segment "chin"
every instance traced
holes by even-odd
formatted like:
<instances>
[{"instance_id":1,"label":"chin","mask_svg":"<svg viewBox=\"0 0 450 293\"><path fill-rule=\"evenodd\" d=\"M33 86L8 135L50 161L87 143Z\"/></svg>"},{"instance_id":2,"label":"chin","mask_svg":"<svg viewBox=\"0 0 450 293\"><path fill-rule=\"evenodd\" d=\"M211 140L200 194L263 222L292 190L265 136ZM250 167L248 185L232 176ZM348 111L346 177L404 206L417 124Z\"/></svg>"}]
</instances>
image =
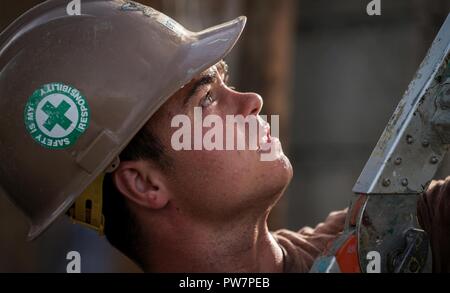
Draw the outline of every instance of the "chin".
<instances>
[{"instance_id":1,"label":"chin","mask_svg":"<svg viewBox=\"0 0 450 293\"><path fill-rule=\"evenodd\" d=\"M288 157L284 154L281 143L277 138L272 138L271 148L270 151L265 154L261 154L261 159L268 159L267 163L273 166L269 169L273 169L271 173L278 174L281 176L280 180L285 182L286 186L289 183L293 176L293 169L290 161Z\"/></svg>"},{"instance_id":2,"label":"chin","mask_svg":"<svg viewBox=\"0 0 450 293\"><path fill-rule=\"evenodd\" d=\"M264 169L265 169L264 176L264 180L263 187L264 191L263 194L266 194L271 203L276 203L283 194L290 182L293 176L293 169L288 157L283 154L275 160L270 162L265 162Z\"/></svg>"},{"instance_id":3,"label":"chin","mask_svg":"<svg viewBox=\"0 0 450 293\"><path fill-rule=\"evenodd\" d=\"M283 165L285 169L289 175L289 182L292 179L293 175L293 168L291 163L289 159L284 153L281 159Z\"/></svg>"},{"instance_id":4,"label":"chin","mask_svg":"<svg viewBox=\"0 0 450 293\"><path fill-rule=\"evenodd\" d=\"M293 168L289 159L286 155L282 154L276 161L280 175L280 181L285 187L285 189L292 179L293 175Z\"/></svg>"}]
</instances>

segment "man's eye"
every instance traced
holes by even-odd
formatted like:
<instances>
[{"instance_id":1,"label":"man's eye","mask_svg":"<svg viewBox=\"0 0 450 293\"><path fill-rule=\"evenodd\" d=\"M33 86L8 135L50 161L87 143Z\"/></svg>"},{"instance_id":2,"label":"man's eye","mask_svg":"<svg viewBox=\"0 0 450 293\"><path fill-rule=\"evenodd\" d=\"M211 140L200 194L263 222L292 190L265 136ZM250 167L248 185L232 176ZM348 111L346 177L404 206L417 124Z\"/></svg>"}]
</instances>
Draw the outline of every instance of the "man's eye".
<instances>
[{"instance_id":1,"label":"man's eye","mask_svg":"<svg viewBox=\"0 0 450 293\"><path fill-rule=\"evenodd\" d=\"M207 107L211 105L216 99L212 94L211 91L208 91L204 98L202 99L201 104L202 107Z\"/></svg>"}]
</instances>

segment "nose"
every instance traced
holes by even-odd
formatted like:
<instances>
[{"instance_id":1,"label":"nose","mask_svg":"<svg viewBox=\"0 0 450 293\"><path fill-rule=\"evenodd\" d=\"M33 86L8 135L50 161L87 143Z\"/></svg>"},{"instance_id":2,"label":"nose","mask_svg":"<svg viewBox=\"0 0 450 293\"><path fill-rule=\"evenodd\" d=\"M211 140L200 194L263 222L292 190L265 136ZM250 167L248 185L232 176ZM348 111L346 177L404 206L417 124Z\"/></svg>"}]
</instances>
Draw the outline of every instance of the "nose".
<instances>
[{"instance_id":1,"label":"nose","mask_svg":"<svg viewBox=\"0 0 450 293\"><path fill-rule=\"evenodd\" d=\"M237 94L236 101L239 101L239 105L240 111L239 111L244 117L250 115L257 115L259 114L261 110L263 105L263 101L262 97L258 94L254 93L235 93Z\"/></svg>"}]
</instances>

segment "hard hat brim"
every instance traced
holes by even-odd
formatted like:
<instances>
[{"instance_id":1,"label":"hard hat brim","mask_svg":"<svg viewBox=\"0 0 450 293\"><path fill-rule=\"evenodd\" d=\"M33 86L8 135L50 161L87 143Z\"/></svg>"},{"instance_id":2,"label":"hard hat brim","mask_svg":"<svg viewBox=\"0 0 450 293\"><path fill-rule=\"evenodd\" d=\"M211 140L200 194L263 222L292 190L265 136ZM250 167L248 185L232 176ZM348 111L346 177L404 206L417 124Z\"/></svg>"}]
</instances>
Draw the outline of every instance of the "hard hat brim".
<instances>
[{"instance_id":1,"label":"hard hat brim","mask_svg":"<svg viewBox=\"0 0 450 293\"><path fill-rule=\"evenodd\" d=\"M185 60L185 64L190 64L190 68L188 68L189 74L183 84L187 84L190 80L203 71L212 66L228 55L240 37L247 21L245 16L241 16L233 20L197 33L196 32L196 41L190 44L191 49L189 55ZM192 66L192 64L196 64L196 66Z\"/></svg>"}]
</instances>

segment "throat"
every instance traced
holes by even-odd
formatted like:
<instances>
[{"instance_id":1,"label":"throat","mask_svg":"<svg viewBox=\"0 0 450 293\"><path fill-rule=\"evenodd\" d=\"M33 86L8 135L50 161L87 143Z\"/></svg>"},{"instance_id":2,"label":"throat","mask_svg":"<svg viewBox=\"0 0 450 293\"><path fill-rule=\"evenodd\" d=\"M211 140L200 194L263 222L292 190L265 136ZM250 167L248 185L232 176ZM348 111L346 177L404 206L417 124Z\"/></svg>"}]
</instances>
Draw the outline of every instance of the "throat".
<instances>
[{"instance_id":1,"label":"throat","mask_svg":"<svg viewBox=\"0 0 450 293\"><path fill-rule=\"evenodd\" d=\"M148 257L145 262L144 270L154 272L186 272L259 273L278 273L283 271L283 252L276 240L268 230L266 221L258 225L238 226L234 229L227 227L220 229L206 229L202 227L181 233L174 233L166 236L166 241L159 241L150 247Z\"/></svg>"}]
</instances>

